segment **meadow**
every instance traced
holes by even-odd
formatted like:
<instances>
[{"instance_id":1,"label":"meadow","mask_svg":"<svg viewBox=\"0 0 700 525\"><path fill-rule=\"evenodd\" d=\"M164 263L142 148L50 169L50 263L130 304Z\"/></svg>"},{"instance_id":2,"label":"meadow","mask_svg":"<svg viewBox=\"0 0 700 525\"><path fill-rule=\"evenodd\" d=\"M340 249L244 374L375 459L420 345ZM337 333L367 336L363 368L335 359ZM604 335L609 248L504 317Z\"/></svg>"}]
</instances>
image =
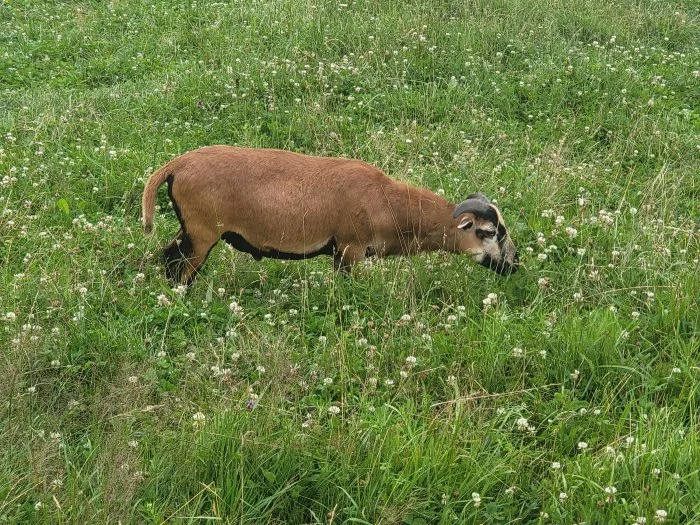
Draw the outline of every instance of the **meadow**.
<instances>
[{"instance_id":1,"label":"meadow","mask_svg":"<svg viewBox=\"0 0 700 525\"><path fill-rule=\"evenodd\" d=\"M699 331L700 5L697 1L627 0L424 0L55 1L0 0L0 523L355 524L700 524L700 340ZM460 256L443 254L369 261L347 277L334 274L329 258L259 262L219 244L190 289L166 281L160 250L178 229L165 189L161 189L153 236L140 231L140 197L147 175L177 154L211 143L280 148L311 154L360 158L397 178L431 188L455 202L478 190L497 201L523 262L519 273L503 278Z\"/></svg>"}]
</instances>

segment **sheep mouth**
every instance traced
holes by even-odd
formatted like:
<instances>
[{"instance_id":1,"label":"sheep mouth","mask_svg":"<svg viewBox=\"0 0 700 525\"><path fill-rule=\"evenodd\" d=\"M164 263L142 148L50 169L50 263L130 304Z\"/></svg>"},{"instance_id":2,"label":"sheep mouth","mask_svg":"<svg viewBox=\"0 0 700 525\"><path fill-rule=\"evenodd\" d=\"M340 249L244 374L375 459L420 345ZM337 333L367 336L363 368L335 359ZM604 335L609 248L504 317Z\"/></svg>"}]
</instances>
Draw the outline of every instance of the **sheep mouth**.
<instances>
[{"instance_id":1,"label":"sheep mouth","mask_svg":"<svg viewBox=\"0 0 700 525\"><path fill-rule=\"evenodd\" d=\"M498 274L502 276L513 274L517 272L519 267L519 261L517 255L514 258L512 264L503 260L496 260L486 255L479 263L483 266L488 268L494 271Z\"/></svg>"}]
</instances>

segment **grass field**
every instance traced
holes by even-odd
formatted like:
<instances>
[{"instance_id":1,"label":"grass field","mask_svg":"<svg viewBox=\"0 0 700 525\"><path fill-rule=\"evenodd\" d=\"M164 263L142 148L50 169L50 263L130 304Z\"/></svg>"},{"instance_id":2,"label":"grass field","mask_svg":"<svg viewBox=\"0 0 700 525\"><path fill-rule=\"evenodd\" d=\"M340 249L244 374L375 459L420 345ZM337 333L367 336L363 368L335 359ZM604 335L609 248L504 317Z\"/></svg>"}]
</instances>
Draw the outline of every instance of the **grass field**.
<instances>
[{"instance_id":1,"label":"grass field","mask_svg":"<svg viewBox=\"0 0 700 525\"><path fill-rule=\"evenodd\" d=\"M700 523L700 342L699 329L700 3L653 0L490 0L262 0L174 2L129 0L64 2L0 0L0 523L479 524L518 523L605 524ZM370 262L346 278L334 275L328 257L296 262L256 261L219 245L190 290L165 281L159 250L178 229L163 188L154 236L144 237L140 227L140 198L146 176L178 153L216 143L283 148L306 153L362 158L398 178L431 188L456 202L478 189L498 201L524 264L520 272L504 279L463 257L444 254Z\"/></svg>"}]
</instances>

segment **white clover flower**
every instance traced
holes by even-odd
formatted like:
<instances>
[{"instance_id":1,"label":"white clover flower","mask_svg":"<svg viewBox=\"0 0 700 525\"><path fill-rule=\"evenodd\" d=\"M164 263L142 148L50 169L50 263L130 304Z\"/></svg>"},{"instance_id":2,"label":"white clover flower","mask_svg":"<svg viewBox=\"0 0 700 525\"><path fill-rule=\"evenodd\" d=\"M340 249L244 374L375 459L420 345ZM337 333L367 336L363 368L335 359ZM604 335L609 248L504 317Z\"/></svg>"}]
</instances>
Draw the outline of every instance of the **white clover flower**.
<instances>
[{"instance_id":1,"label":"white clover flower","mask_svg":"<svg viewBox=\"0 0 700 525\"><path fill-rule=\"evenodd\" d=\"M161 350L156 354L158 358L165 358L167 354L166 353L165 351Z\"/></svg>"},{"instance_id":2,"label":"white clover flower","mask_svg":"<svg viewBox=\"0 0 700 525\"><path fill-rule=\"evenodd\" d=\"M661 473L661 470L659 468L656 468L652 469L652 475L656 477L659 477Z\"/></svg>"},{"instance_id":3,"label":"white clover flower","mask_svg":"<svg viewBox=\"0 0 700 525\"><path fill-rule=\"evenodd\" d=\"M582 293L578 292L577 292L573 294L573 298L576 302L580 302L583 300L583 296Z\"/></svg>"},{"instance_id":4,"label":"white clover flower","mask_svg":"<svg viewBox=\"0 0 700 525\"><path fill-rule=\"evenodd\" d=\"M543 261L545 261L547 258L548 257L546 253L541 253L537 255L538 260Z\"/></svg>"},{"instance_id":5,"label":"white clover flower","mask_svg":"<svg viewBox=\"0 0 700 525\"><path fill-rule=\"evenodd\" d=\"M636 311L632 311L631 314L632 319L636 320L637 319L640 317L640 312Z\"/></svg>"},{"instance_id":6,"label":"white clover flower","mask_svg":"<svg viewBox=\"0 0 700 525\"><path fill-rule=\"evenodd\" d=\"M575 228L571 227L567 227L565 230L566 234L567 232L568 237L572 239L576 237L578 232L577 231Z\"/></svg>"},{"instance_id":7,"label":"white clover flower","mask_svg":"<svg viewBox=\"0 0 700 525\"><path fill-rule=\"evenodd\" d=\"M137 440L131 440L128 442L128 446L132 448L137 448L139 444Z\"/></svg>"},{"instance_id":8,"label":"white clover flower","mask_svg":"<svg viewBox=\"0 0 700 525\"><path fill-rule=\"evenodd\" d=\"M404 379L406 379L408 377L409 373L405 370L401 370L399 373L400 377Z\"/></svg>"},{"instance_id":9,"label":"white clover flower","mask_svg":"<svg viewBox=\"0 0 700 525\"><path fill-rule=\"evenodd\" d=\"M578 449L582 451L587 449L589 445L588 444L588 443L584 441L580 441L577 445Z\"/></svg>"},{"instance_id":10,"label":"white clover flower","mask_svg":"<svg viewBox=\"0 0 700 525\"><path fill-rule=\"evenodd\" d=\"M557 461L555 461L551 463L551 467L553 470L557 470L561 469L561 463Z\"/></svg>"},{"instance_id":11,"label":"white clover flower","mask_svg":"<svg viewBox=\"0 0 700 525\"><path fill-rule=\"evenodd\" d=\"M577 369L575 369L570 375L571 379L575 381L578 380L578 379L580 375L580 371Z\"/></svg>"},{"instance_id":12,"label":"white clover flower","mask_svg":"<svg viewBox=\"0 0 700 525\"><path fill-rule=\"evenodd\" d=\"M524 352L523 349L519 347L515 347L512 351L512 356L515 357L519 358L523 356Z\"/></svg>"},{"instance_id":13,"label":"white clover flower","mask_svg":"<svg viewBox=\"0 0 700 525\"><path fill-rule=\"evenodd\" d=\"M172 304L169 298L164 294L161 294L157 296L157 301L159 306L168 307Z\"/></svg>"},{"instance_id":14,"label":"white clover flower","mask_svg":"<svg viewBox=\"0 0 700 525\"><path fill-rule=\"evenodd\" d=\"M236 301L232 301L229 306L229 311L230 309L231 313L237 316L241 316L242 315L244 311L243 307L239 305Z\"/></svg>"},{"instance_id":15,"label":"white clover flower","mask_svg":"<svg viewBox=\"0 0 700 525\"><path fill-rule=\"evenodd\" d=\"M640 516L635 519L634 525L646 525L647 522L647 518L642 516Z\"/></svg>"},{"instance_id":16,"label":"white clover flower","mask_svg":"<svg viewBox=\"0 0 700 525\"><path fill-rule=\"evenodd\" d=\"M560 492L559 495L559 500L562 504L568 497L568 494L564 492Z\"/></svg>"},{"instance_id":17,"label":"white clover flower","mask_svg":"<svg viewBox=\"0 0 700 525\"><path fill-rule=\"evenodd\" d=\"M390 387L394 385L394 380L392 379L386 379L384 383L385 383L385 385Z\"/></svg>"},{"instance_id":18,"label":"white clover flower","mask_svg":"<svg viewBox=\"0 0 700 525\"><path fill-rule=\"evenodd\" d=\"M50 363L52 367L56 367L60 366L60 361L56 359L52 360L51 363Z\"/></svg>"},{"instance_id":19,"label":"white clover flower","mask_svg":"<svg viewBox=\"0 0 700 525\"><path fill-rule=\"evenodd\" d=\"M681 369L677 367L673 367L671 371L672 374L677 374L681 373Z\"/></svg>"},{"instance_id":20,"label":"white clover flower","mask_svg":"<svg viewBox=\"0 0 700 525\"><path fill-rule=\"evenodd\" d=\"M624 446L628 448L634 443L635 439L633 436L627 436L624 441Z\"/></svg>"},{"instance_id":21,"label":"white clover flower","mask_svg":"<svg viewBox=\"0 0 700 525\"><path fill-rule=\"evenodd\" d=\"M319 336L318 340L321 344L325 345L327 342L327 337L323 335Z\"/></svg>"},{"instance_id":22,"label":"white clover flower","mask_svg":"<svg viewBox=\"0 0 700 525\"><path fill-rule=\"evenodd\" d=\"M262 365L257 365L256 367L256 371L260 373L260 374L264 374L266 372L266 368Z\"/></svg>"},{"instance_id":23,"label":"white clover flower","mask_svg":"<svg viewBox=\"0 0 700 525\"><path fill-rule=\"evenodd\" d=\"M616 487L612 486L608 486L604 488L604 492L609 495L612 495L616 494L617 491Z\"/></svg>"},{"instance_id":24,"label":"white clover flower","mask_svg":"<svg viewBox=\"0 0 700 525\"><path fill-rule=\"evenodd\" d=\"M37 390L35 386L31 386L27 388L27 392L31 394L34 394L36 391Z\"/></svg>"},{"instance_id":25,"label":"white clover flower","mask_svg":"<svg viewBox=\"0 0 700 525\"><path fill-rule=\"evenodd\" d=\"M401 317L401 321L406 322L410 321L411 319L411 315L409 314L405 314Z\"/></svg>"},{"instance_id":26,"label":"white clover flower","mask_svg":"<svg viewBox=\"0 0 700 525\"><path fill-rule=\"evenodd\" d=\"M579 257L583 257L585 255L586 249L584 248L577 248L576 252Z\"/></svg>"},{"instance_id":27,"label":"white clover flower","mask_svg":"<svg viewBox=\"0 0 700 525\"><path fill-rule=\"evenodd\" d=\"M523 431L527 431L531 430L531 427L527 419L523 417L516 419L516 424L519 430Z\"/></svg>"},{"instance_id":28,"label":"white clover flower","mask_svg":"<svg viewBox=\"0 0 700 525\"><path fill-rule=\"evenodd\" d=\"M128 382L132 384L136 384L138 381L138 377L136 376L129 376L127 379Z\"/></svg>"},{"instance_id":29,"label":"white clover flower","mask_svg":"<svg viewBox=\"0 0 700 525\"><path fill-rule=\"evenodd\" d=\"M34 506L35 511L39 511L43 506L43 503L41 501L37 501Z\"/></svg>"},{"instance_id":30,"label":"white clover flower","mask_svg":"<svg viewBox=\"0 0 700 525\"><path fill-rule=\"evenodd\" d=\"M324 377L323 384L326 386L332 385L333 383L333 379L329 377L326 377L325 379Z\"/></svg>"},{"instance_id":31,"label":"white clover flower","mask_svg":"<svg viewBox=\"0 0 700 525\"><path fill-rule=\"evenodd\" d=\"M474 491L471 495L471 497L473 501L475 507L478 507L481 503L481 497L479 493L475 492Z\"/></svg>"},{"instance_id":32,"label":"white clover flower","mask_svg":"<svg viewBox=\"0 0 700 525\"><path fill-rule=\"evenodd\" d=\"M339 414L341 410L340 409L338 406L333 405L328 408L328 414L333 415L335 415Z\"/></svg>"},{"instance_id":33,"label":"white clover flower","mask_svg":"<svg viewBox=\"0 0 700 525\"><path fill-rule=\"evenodd\" d=\"M11 322L16 320L16 315L15 313L10 311L11 312L7 312L5 316L6 320L10 321Z\"/></svg>"},{"instance_id":34,"label":"white clover flower","mask_svg":"<svg viewBox=\"0 0 700 525\"><path fill-rule=\"evenodd\" d=\"M549 287L550 285L550 280L547 278L546 278L543 277L538 279L538 285L540 288L545 289Z\"/></svg>"},{"instance_id":35,"label":"white clover flower","mask_svg":"<svg viewBox=\"0 0 700 525\"><path fill-rule=\"evenodd\" d=\"M547 355L547 351L545 350L541 350L538 352L540 356L544 359L546 359Z\"/></svg>"},{"instance_id":36,"label":"white clover flower","mask_svg":"<svg viewBox=\"0 0 700 525\"><path fill-rule=\"evenodd\" d=\"M665 522L667 515L668 515L666 510L662 509L658 509L655 513L655 520L660 523L661 523Z\"/></svg>"},{"instance_id":37,"label":"white clover flower","mask_svg":"<svg viewBox=\"0 0 700 525\"><path fill-rule=\"evenodd\" d=\"M492 292L492 293L488 294L484 300L483 299L484 306L489 306L497 303L498 301L498 295Z\"/></svg>"},{"instance_id":38,"label":"white clover flower","mask_svg":"<svg viewBox=\"0 0 700 525\"><path fill-rule=\"evenodd\" d=\"M206 420L206 415L201 412L195 412L197 413L193 414L192 419L197 423L204 423Z\"/></svg>"},{"instance_id":39,"label":"white clover flower","mask_svg":"<svg viewBox=\"0 0 700 525\"><path fill-rule=\"evenodd\" d=\"M406 357L406 360L405 360L408 365L414 365L417 363L417 359L415 356L411 355L410 355Z\"/></svg>"}]
</instances>

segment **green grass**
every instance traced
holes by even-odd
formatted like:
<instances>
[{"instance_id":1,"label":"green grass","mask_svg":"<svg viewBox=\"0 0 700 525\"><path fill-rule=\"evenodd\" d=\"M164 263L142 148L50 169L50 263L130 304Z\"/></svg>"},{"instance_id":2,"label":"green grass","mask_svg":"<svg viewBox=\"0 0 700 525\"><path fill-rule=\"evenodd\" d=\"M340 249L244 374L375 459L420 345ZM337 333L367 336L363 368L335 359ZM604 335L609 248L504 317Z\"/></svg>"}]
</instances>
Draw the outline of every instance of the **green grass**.
<instances>
[{"instance_id":1,"label":"green grass","mask_svg":"<svg viewBox=\"0 0 700 525\"><path fill-rule=\"evenodd\" d=\"M353 524L643 523L700 524L700 343L699 328L700 4L696 1L479 1L303 0L50 2L0 1L0 523L314 523ZM307 153L362 158L401 179L442 191L454 202L477 190L497 199L524 261L521 272L503 279L462 257L443 254L372 262L345 279L332 274L330 260L254 262L249 256L217 246L194 286L182 295L165 280L159 250L178 228L162 190L155 235L147 239L140 231L140 195L147 175L177 153L217 143L284 148Z\"/></svg>"}]
</instances>

